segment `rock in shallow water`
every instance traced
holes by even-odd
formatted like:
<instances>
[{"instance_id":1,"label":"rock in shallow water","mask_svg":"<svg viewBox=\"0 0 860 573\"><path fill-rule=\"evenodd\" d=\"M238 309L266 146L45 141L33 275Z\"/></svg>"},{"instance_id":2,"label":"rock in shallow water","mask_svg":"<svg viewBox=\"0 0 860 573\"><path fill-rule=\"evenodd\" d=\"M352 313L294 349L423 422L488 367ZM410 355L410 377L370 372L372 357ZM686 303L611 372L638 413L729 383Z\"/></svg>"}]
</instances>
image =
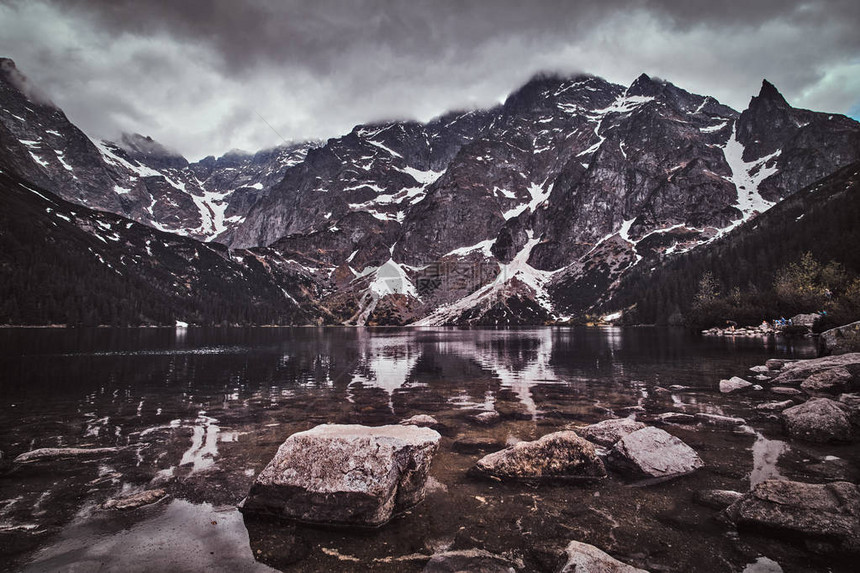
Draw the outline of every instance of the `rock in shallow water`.
<instances>
[{"instance_id":1,"label":"rock in shallow water","mask_svg":"<svg viewBox=\"0 0 860 573\"><path fill-rule=\"evenodd\" d=\"M504 443L491 436L473 435L460 435L452 442L452 449L457 452L470 454L480 452L495 450L506 447Z\"/></svg>"},{"instance_id":2,"label":"rock in shallow water","mask_svg":"<svg viewBox=\"0 0 860 573\"><path fill-rule=\"evenodd\" d=\"M280 447L274 458L257 477L242 507L243 512L267 514L301 522L338 525L381 526L394 515L422 501L432 458L438 447L440 436L436 431L411 425L372 427L357 425L321 425L307 431L293 434Z\"/></svg>"},{"instance_id":3,"label":"rock in shallow water","mask_svg":"<svg viewBox=\"0 0 860 573\"><path fill-rule=\"evenodd\" d=\"M719 415L699 412L695 414L696 420L702 423L713 426L724 428L734 428L746 424L746 421L742 418Z\"/></svg>"},{"instance_id":4,"label":"rock in shallow water","mask_svg":"<svg viewBox=\"0 0 860 573\"><path fill-rule=\"evenodd\" d=\"M778 386L770 388L770 391L775 394L781 395L792 396L799 396L804 393L795 388L787 387L780 387Z\"/></svg>"},{"instance_id":5,"label":"rock in shallow water","mask_svg":"<svg viewBox=\"0 0 860 573\"><path fill-rule=\"evenodd\" d=\"M693 424L697 421L694 415L675 412L667 412L659 414L655 418L655 422L660 423L687 424Z\"/></svg>"},{"instance_id":6,"label":"rock in shallow water","mask_svg":"<svg viewBox=\"0 0 860 573\"><path fill-rule=\"evenodd\" d=\"M165 489L155 489L153 490L146 490L133 495L121 498L108 500L103 506L106 509L112 509L127 510L134 509L157 502L167 495Z\"/></svg>"},{"instance_id":7,"label":"rock in shallow water","mask_svg":"<svg viewBox=\"0 0 860 573\"><path fill-rule=\"evenodd\" d=\"M627 418L621 418L619 419L609 419L588 426L579 430L578 433L588 440L602 446L611 447L620 439L626 435L646 427L643 423Z\"/></svg>"},{"instance_id":8,"label":"rock in shallow water","mask_svg":"<svg viewBox=\"0 0 860 573\"><path fill-rule=\"evenodd\" d=\"M821 398L810 400L802 404L787 409L782 412L783 420L786 429L790 436L812 442L824 443L834 441L849 441L852 437L852 428L848 417L837 402L826 398Z\"/></svg>"},{"instance_id":9,"label":"rock in shallow water","mask_svg":"<svg viewBox=\"0 0 860 573\"><path fill-rule=\"evenodd\" d=\"M771 412L772 411L781 411L789 407L793 406L795 402L791 400L785 400L783 401L777 401L762 403L755 406L755 409L759 411Z\"/></svg>"},{"instance_id":10,"label":"rock in shallow water","mask_svg":"<svg viewBox=\"0 0 860 573\"><path fill-rule=\"evenodd\" d=\"M434 427L439 426L439 422L432 416L425 414L419 414L400 421L400 425L411 425L425 427Z\"/></svg>"},{"instance_id":11,"label":"rock in shallow water","mask_svg":"<svg viewBox=\"0 0 860 573\"><path fill-rule=\"evenodd\" d=\"M471 417L472 420L478 424L488 426L496 424L501 421L501 417L499 413L495 411L490 411L477 414Z\"/></svg>"},{"instance_id":12,"label":"rock in shallow water","mask_svg":"<svg viewBox=\"0 0 860 573\"><path fill-rule=\"evenodd\" d=\"M757 532L782 532L803 536L808 542L816 543L823 540L838 550L855 553L860 551L860 488L848 482L837 482L821 485L782 480L766 480L756 485L749 493L726 509L727 517L739 526L754 527Z\"/></svg>"},{"instance_id":13,"label":"rock in shallow water","mask_svg":"<svg viewBox=\"0 0 860 573\"><path fill-rule=\"evenodd\" d=\"M765 364L768 369L772 371L779 370L785 365L785 361L778 359L768 359Z\"/></svg>"},{"instance_id":14,"label":"rock in shallow water","mask_svg":"<svg viewBox=\"0 0 860 573\"><path fill-rule=\"evenodd\" d=\"M29 463L43 461L48 461L62 459L70 459L99 457L118 452L120 450L115 447L105 447L103 448L43 448L29 451L21 454L15 458L14 463Z\"/></svg>"},{"instance_id":15,"label":"rock in shallow water","mask_svg":"<svg viewBox=\"0 0 860 573\"><path fill-rule=\"evenodd\" d=\"M845 390L851 382L853 378L850 372L846 369L842 367L836 367L830 369L821 371L811 375L801 383L801 389L809 393L839 393Z\"/></svg>"},{"instance_id":16,"label":"rock in shallow water","mask_svg":"<svg viewBox=\"0 0 860 573\"><path fill-rule=\"evenodd\" d=\"M513 563L504 558L479 549L457 551L449 551L437 554L432 557L423 570L424 573L515 573L517 569Z\"/></svg>"},{"instance_id":17,"label":"rock in shallow water","mask_svg":"<svg viewBox=\"0 0 860 573\"><path fill-rule=\"evenodd\" d=\"M648 573L647 571L633 567L618 560L594 546L573 540L566 549L568 561L560 571L560 573Z\"/></svg>"},{"instance_id":18,"label":"rock in shallow water","mask_svg":"<svg viewBox=\"0 0 860 573\"><path fill-rule=\"evenodd\" d=\"M730 490L724 490L713 489L709 490L703 490L697 491L694 495L694 500L701 505L717 509L724 509L742 498L744 494Z\"/></svg>"},{"instance_id":19,"label":"rock in shallow water","mask_svg":"<svg viewBox=\"0 0 860 573\"><path fill-rule=\"evenodd\" d=\"M837 355L860 351L860 321L822 332L820 337L824 352L827 354Z\"/></svg>"},{"instance_id":20,"label":"rock in shallow water","mask_svg":"<svg viewBox=\"0 0 860 573\"><path fill-rule=\"evenodd\" d=\"M607 460L614 469L634 477L658 478L679 476L690 473L702 467L704 463L694 450L679 439L659 428L647 427L630 434L618 441L610 452Z\"/></svg>"},{"instance_id":21,"label":"rock in shallow water","mask_svg":"<svg viewBox=\"0 0 860 573\"><path fill-rule=\"evenodd\" d=\"M719 389L721 393L729 393L742 391L752 388L753 384L739 377L735 376L728 380L721 380L719 383Z\"/></svg>"},{"instance_id":22,"label":"rock in shallow water","mask_svg":"<svg viewBox=\"0 0 860 573\"><path fill-rule=\"evenodd\" d=\"M506 479L537 479L541 478L587 480L601 479L607 475L603 462L597 455L593 445L572 431L563 431L546 435L535 441L518 443L501 451L489 454L478 461L472 470L479 475L490 476Z\"/></svg>"},{"instance_id":23,"label":"rock in shallow water","mask_svg":"<svg viewBox=\"0 0 860 573\"><path fill-rule=\"evenodd\" d=\"M860 375L860 353L851 353L835 356L829 356L815 359L803 360L787 364L783 368L773 382L776 386L783 385L790 385L799 384L815 373L838 367L844 368L853 375Z\"/></svg>"}]
</instances>

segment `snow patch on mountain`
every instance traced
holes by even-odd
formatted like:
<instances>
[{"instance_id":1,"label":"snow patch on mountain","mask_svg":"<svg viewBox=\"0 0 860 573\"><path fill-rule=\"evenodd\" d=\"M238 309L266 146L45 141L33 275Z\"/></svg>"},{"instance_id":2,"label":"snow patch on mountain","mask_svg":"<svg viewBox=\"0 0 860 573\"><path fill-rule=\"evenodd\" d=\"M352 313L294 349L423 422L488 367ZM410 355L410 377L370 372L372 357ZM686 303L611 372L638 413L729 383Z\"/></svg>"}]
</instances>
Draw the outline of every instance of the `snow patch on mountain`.
<instances>
[{"instance_id":1,"label":"snow patch on mountain","mask_svg":"<svg viewBox=\"0 0 860 573\"><path fill-rule=\"evenodd\" d=\"M726 232L773 206L775 203L765 200L760 194L758 188L760 183L778 171L775 159L780 155L781 150L748 163L743 160L744 147L736 138L736 124L733 128L731 136L722 148L726 161L733 175L727 179L735 185L737 192L737 202L735 206L742 214L742 218L734 222L723 231Z\"/></svg>"},{"instance_id":2,"label":"snow patch on mountain","mask_svg":"<svg viewBox=\"0 0 860 573\"><path fill-rule=\"evenodd\" d=\"M558 271L544 271L536 269L528 264L528 260L534 247L540 243L542 239L534 237L534 232L528 231L529 240L509 264L499 263L499 271L494 281L452 304L440 307L429 315L413 323L414 326L439 326L455 321L463 312L480 305L489 303L494 299L502 298L516 290L516 283L522 284L531 290L533 299L552 315L553 311L551 300L546 288L550 280Z\"/></svg>"},{"instance_id":3,"label":"snow patch on mountain","mask_svg":"<svg viewBox=\"0 0 860 573\"><path fill-rule=\"evenodd\" d=\"M549 185L545 184L542 186L532 182L527 189L531 198L529 202L513 208L504 213L503 216L506 220L516 217L526 211L532 213L549 198L550 192Z\"/></svg>"},{"instance_id":4,"label":"snow patch on mountain","mask_svg":"<svg viewBox=\"0 0 860 573\"><path fill-rule=\"evenodd\" d=\"M455 249L444 255L442 258L451 257L463 257L468 255L479 250L485 257L489 258L493 256L491 250L492 247L495 242L495 239L489 239L471 246Z\"/></svg>"},{"instance_id":5,"label":"snow patch on mountain","mask_svg":"<svg viewBox=\"0 0 860 573\"><path fill-rule=\"evenodd\" d=\"M433 183L444 174L444 171L422 170L407 166L402 168L396 167L394 169L409 175L425 188Z\"/></svg>"},{"instance_id":6,"label":"snow patch on mountain","mask_svg":"<svg viewBox=\"0 0 860 573\"><path fill-rule=\"evenodd\" d=\"M105 141L94 141L94 143L107 163L133 172L141 177L163 176L162 173L144 165L131 163L113 152Z\"/></svg>"}]
</instances>

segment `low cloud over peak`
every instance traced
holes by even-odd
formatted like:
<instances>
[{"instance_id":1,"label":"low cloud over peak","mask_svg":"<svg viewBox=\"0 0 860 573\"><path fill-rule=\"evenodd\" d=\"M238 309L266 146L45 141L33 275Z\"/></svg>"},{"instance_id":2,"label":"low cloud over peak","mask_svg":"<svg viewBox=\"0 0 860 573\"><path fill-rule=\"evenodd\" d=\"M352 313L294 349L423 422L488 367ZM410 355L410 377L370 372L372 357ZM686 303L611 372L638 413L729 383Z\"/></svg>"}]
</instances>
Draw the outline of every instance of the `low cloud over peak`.
<instances>
[{"instance_id":1,"label":"low cloud over peak","mask_svg":"<svg viewBox=\"0 0 860 573\"><path fill-rule=\"evenodd\" d=\"M672 0L547 1L361 0L352 2L155 0L143 3L128 0L0 1L0 54L10 56L77 123L95 137L118 137L121 132L143 132L192 159L234 148L257 149L290 140L325 138L345 133L355 124L392 118L429 119L451 109L494 106L541 69L567 74L586 72L627 85L643 72L742 109L767 76L793 105L847 114L860 103L860 35L856 34L860 6L850 1L776 1L720 3Z\"/></svg>"}]
</instances>

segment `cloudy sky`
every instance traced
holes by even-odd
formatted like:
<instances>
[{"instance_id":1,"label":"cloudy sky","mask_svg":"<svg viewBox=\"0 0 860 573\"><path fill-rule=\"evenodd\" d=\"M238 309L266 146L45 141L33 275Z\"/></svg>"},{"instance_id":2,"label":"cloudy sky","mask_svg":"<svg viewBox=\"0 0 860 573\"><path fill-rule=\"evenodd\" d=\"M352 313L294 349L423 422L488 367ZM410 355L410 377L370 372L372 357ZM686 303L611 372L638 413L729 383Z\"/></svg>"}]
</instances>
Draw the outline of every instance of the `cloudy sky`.
<instances>
[{"instance_id":1,"label":"cloudy sky","mask_svg":"<svg viewBox=\"0 0 860 573\"><path fill-rule=\"evenodd\" d=\"M552 0L61 0L0 0L0 56L9 57L92 137L115 138L121 130L147 134L193 159L235 148L255 150L288 141L341 135L359 123L392 118L427 120L447 110L492 106L539 71L589 72L626 85L642 72L668 80L693 92L711 95L741 111L767 77L794 106L860 116L860 3L855 0L722 0Z\"/></svg>"}]
</instances>

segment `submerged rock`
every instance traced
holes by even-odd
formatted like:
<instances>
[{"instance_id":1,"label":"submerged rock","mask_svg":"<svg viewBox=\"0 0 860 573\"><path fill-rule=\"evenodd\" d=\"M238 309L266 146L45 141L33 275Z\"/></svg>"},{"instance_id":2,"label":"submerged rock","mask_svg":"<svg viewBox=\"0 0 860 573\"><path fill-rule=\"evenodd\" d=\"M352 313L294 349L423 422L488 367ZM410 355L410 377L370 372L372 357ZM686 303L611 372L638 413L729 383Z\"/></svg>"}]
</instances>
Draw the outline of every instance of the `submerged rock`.
<instances>
[{"instance_id":1,"label":"submerged rock","mask_svg":"<svg viewBox=\"0 0 860 573\"><path fill-rule=\"evenodd\" d=\"M662 413L656 416L655 421L661 423L686 424L693 424L697 421L694 415L675 412L665 412L667 413Z\"/></svg>"},{"instance_id":2,"label":"submerged rock","mask_svg":"<svg viewBox=\"0 0 860 573\"><path fill-rule=\"evenodd\" d=\"M629 418L621 418L619 419L609 419L588 426L579 430L578 433L591 442L607 447L611 447L620 439L626 435L646 427L646 425Z\"/></svg>"},{"instance_id":3,"label":"submerged rock","mask_svg":"<svg viewBox=\"0 0 860 573\"><path fill-rule=\"evenodd\" d=\"M103 506L106 509L114 509L125 510L134 509L157 502L168 494L164 489L155 489L153 490L146 490L133 495L121 498L108 500Z\"/></svg>"},{"instance_id":4,"label":"submerged rock","mask_svg":"<svg viewBox=\"0 0 860 573\"><path fill-rule=\"evenodd\" d=\"M439 422L433 417L429 415L425 414L419 414L411 417L407 419L401 420L399 423L402 425L411 425L425 427L434 427L439 426Z\"/></svg>"},{"instance_id":5,"label":"submerged rock","mask_svg":"<svg viewBox=\"0 0 860 573\"><path fill-rule=\"evenodd\" d=\"M566 548L567 562L560 571L560 573L649 573L645 570L636 568L620 561L594 546L573 540Z\"/></svg>"},{"instance_id":6,"label":"submerged rock","mask_svg":"<svg viewBox=\"0 0 860 573\"><path fill-rule=\"evenodd\" d=\"M630 434L618 441L610 452L607 460L612 467L623 473L636 477L662 478L684 475L703 467L703 462L694 450L679 439L661 429L653 427L647 427Z\"/></svg>"},{"instance_id":7,"label":"submerged rock","mask_svg":"<svg viewBox=\"0 0 860 573\"><path fill-rule=\"evenodd\" d=\"M488 426L496 424L501 421L501 417L499 413L495 411L490 411L477 414L471 417L472 420L478 424Z\"/></svg>"},{"instance_id":8,"label":"submerged rock","mask_svg":"<svg viewBox=\"0 0 860 573\"><path fill-rule=\"evenodd\" d=\"M600 479L607 475L603 462L597 455L593 445L572 431L562 431L546 435L536 441L520 442L506 449L489 454L480 459L474 467L474 472L480 475L490 476L506 479L533 479L542 478L588 480Z\"/></svg>"},{"instance_id":9,"label":"submerged rock","mask_svg":"<svg viewBox=\"0 0 860 573\"><path fill-rule=\"evenodd\" d=\"M711 489L712 490L702 490L695 493L694 500L701 505L716 509L724 509L742 498L744 495L736 491Z\"/></svg>"},{"instance_id":10,"label":"submerged rock","mask_svg":"<svg viewBox=\"0 0 860 573\"><path fill-rule=\"evenodd\" d=\"M808 541L815 543L823 540L833 545L835 549L853 552L860 552L860 490L856 485L846 482L837 482L821 485L782 480L766 480L756 485L749 493L726 509L726 516L740 527L752 527L757 532L780 532L803 536Z\"/></svg>"},{"instance_id":11,"label":"submerged rock","mask_svg":"<svg viewBox=\"0 0 860 573\"><path fill-rule=\"evenodd\" d=\"M839 393L845 390L851 382L853 377L849 371L842 367L835 367L830 369L818 372L810 376L801 383L801 389L809 393Z\"/></svg>"},{"instance_id":12,"label":"submerged rock","mask_svg":"<svg viewBox=\"0 0 860 573\"><path fill-rule=\"evenodd\" d=\"M469 435L458 437L452 442L452 450L462 453L473 453L492 450L496 450L505 447L504 443L490 436L482 436Z\"/></svg>"},{"instance_id":13,"label":"submerged rock","mask_svg":"<svg viewBox=\"0 0 860 573\"><path fill-rule=\"evenodd\" d=\"M464 572L477 573L515 573L517 569L514 563L500 556L478 549L451 551L435 554L426 565L422 572L427 573L460 573Z\"/></svg>"},{"instance_id":14,"label":"submerged rock","mask_svg":"<svg viewBox=\"0 0 860 573\"><path fill-rule=\"evenodd\" d=\"M768 359L765 364L765 365L769 370L773 371L782 369L786 362L784 360L776 359Z\"/></svg>"},{"instance_id":15,"label":"submerged rock","mask_svg":"<svg viewBox=\"0 0 860 573\"><path fill-rule=\"evenodd\" d=\"M783 420L786 429L790 436L813 442L849 441L852 437L852 428L848 417L837 402L826 398L817 398L787 409L782 412Z\"/></svg>"},{"instance_id":16,"label":"submerged rock","mask_svg":"<svg viewBox=\"0 0 860 573\"><path fill-rule=\"evenodd\" d=\"M725 428L734 428L746 424L746 421L742 418L726 416L714 414L702 413L700 412L695 414L696 420L705 424Z\"/></svg>"},{"instance_id":17,"label":"submerged rock","mask_svg":"<svg viewBox=\"0 0 860 573\"><path fill-rule=\"evenodd\" d=\"M803 392L795 388L778 386L770 388L770 391L775 394L791 396L798 396L803 394Z\"/></svg>"},{"instance_id":18,"label":"submerged rock","mask_svg":"<svg viewBox=\"0 0 860 573\"><path fill-rule=\"evenodd\" d=\"M782 401L777 401L762 403L755 406L756 410L768 412L779 411L785 410L787 408L792 406L796 403L791 400L786 400Z\"/></svg>"},{"instance_id":19,"label":"submerged rock","mask_svg":"<svg viewBox=\"0 0 860 573\"><path fill-rule=\"evenodd\" d=\"M274 458L258 476L242 506L242 512L268 514L300 522L378 527L390 520L392 516L413 506L424 498L425 486L433 456L438 448L440 436L436 431L426 428L398 425L375 427L356 425L320 425L310 430L293 434L280 447Z\"/></svg>"},{"instance_id":20,"label":"submerged rock","mask_svg":"<svg viewBox=\"0 0 860 573\"><path fill-rule=\"evenodd\" d=\"M739 377L735 376L728 380L721 380L719 383L719 389L721 393L730 393L750 389L753 385L753 384Z\"/></svg>"},{"instance_id":21,"label":"submerged rock","mask_svg":"<svg viewBox=\"0 0 860 573\"><path fill-rule=\"evenodd\" d=\"M28 463L64 459L94 457L102 456L118 452L120 448L112 447L106 447L102 448L42 448L23 453L16 457L14 463Z\"/></svg>"}]
</instances>

